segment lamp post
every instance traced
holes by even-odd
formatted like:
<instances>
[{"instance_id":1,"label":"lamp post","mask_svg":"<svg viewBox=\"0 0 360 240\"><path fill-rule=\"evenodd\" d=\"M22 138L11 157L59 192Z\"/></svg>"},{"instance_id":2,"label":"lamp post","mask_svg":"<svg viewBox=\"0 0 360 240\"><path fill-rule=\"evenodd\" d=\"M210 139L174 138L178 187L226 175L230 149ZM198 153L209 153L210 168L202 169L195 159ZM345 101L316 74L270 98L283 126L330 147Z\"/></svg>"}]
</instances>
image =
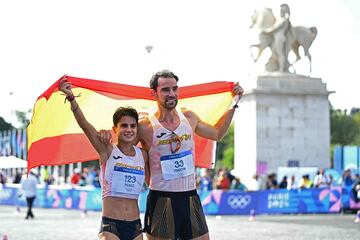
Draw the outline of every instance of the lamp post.
<instances>
[{"instance_id":1,"label":"lamp post","mask_svg":"<svg viewBox=\"0 0 360 240\"><path fill-rule=\"evenodd\" d=\"M148 54L146 61L146 75L147 73L146 77L151 76L153 68L152 70L152 66L153 66L152 60L151 53L154 47L150 44L145 46L145 49Z\"/></svg>"},{"instance_id":2,"label":"lamp post","mask_svg":"<svg viewBox=\"0 0 360 240\"><path fill-rule=\"evenodd\" d=\"M146 51L150 54L153 49L153 46L151 45L147 45L145 48Z\"/></svg>"}]
</instances>

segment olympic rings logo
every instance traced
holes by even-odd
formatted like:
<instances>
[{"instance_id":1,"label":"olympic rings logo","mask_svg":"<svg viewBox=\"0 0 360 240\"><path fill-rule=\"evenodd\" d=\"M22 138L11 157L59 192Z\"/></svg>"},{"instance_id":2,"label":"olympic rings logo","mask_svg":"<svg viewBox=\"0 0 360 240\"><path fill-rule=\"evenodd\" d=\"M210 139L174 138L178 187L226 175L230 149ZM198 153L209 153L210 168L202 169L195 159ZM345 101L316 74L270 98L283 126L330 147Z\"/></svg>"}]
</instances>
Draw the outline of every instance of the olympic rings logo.
<instances>
[{"instance_id":1,"label":"olympic rings logo","mask_svg":"<svg viewBox=\"0 0 360 240\"><path fill-rule=\"evenodd\" d=\"M246 207L246 206L250 204L251 200L251 196L249 195L231 195L227 200L227 202L233 209L242 208L242 209Z\"/></svg>"}]
</instances>

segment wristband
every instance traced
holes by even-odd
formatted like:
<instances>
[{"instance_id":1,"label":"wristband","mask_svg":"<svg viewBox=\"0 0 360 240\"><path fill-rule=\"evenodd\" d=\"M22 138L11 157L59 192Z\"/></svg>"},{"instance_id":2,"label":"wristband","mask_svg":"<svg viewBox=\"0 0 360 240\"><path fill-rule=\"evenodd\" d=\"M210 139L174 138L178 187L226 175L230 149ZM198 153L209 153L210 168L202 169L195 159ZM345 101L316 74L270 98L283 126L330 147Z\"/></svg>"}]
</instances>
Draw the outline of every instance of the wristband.
<instances>
[{"instance_id":1,"label":"wristband","mask_svg":"<svg viewBox=\"0 0 360 240\"><path fill-rule=\"evenodd\" d=\"M66 96L66 100L68 100L70 102L74 100L75 98L75 96L73 95L69 96Z\"/></svg>"}]
</instances>

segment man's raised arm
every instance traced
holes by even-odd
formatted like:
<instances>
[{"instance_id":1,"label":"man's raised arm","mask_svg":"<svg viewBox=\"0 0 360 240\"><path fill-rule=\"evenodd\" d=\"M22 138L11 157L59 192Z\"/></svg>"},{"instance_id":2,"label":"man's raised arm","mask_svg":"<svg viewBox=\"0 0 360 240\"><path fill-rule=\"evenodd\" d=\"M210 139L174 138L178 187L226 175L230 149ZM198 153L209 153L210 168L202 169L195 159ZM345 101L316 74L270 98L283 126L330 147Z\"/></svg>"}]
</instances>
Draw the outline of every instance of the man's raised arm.
<instances>
[{"instance_id":1,"label":"man's raised arm","mask_svg":"<svg viewBox=\"0 0 360 240\"><path fill-rule=\"evenodd\" d=\"M236 104L230 109L223 114L223 115L214 126L211 125L202 121L194 112L189 112L188 115L191 121L195 121L195 131L199 136L213 140L218 141L219 141L224 137L227 132L232 120L235 110L238 106L237 107L237 103L241 98L244 92L242 87L237 82L234 86L233 91L232 89L233 96L238 98Z\"/></svg>"}]
</instances>

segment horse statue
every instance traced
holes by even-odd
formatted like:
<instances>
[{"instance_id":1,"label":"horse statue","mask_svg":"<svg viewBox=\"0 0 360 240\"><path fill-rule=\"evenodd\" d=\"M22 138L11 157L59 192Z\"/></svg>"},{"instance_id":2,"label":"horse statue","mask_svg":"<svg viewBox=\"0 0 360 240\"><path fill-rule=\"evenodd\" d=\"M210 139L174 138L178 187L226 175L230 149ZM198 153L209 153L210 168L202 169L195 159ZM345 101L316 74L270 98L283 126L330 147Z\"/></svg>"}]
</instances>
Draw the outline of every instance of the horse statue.
<instances>
[{"instance_id":1,"label":"horse statue","mask_svg":"<svg viewBox=\"0 0 360 240\"><path fill-rule=\"evenodd\" d=\"M299 52L299 47L302 46L304 50L305 56L309 59L310 71L312 71L311 60L311 56L309 49L317 34L317 27L312 27L308 28L301 26L293 27L289 19L290 13L290 8L285 4L281 4L281 19L276 19L271 9L269 8L256 9L252 17L252 23L250 27L256 34L257 38L255 44L250 45L251 56L256 63L264 50L268 47L272 50L272 55L266 64L266 70L272 72L289 72L289 67L301 59ZM293 51L296 57L296 60L290 64L288 60L289 51ZM255 47L259 50L256 57L253 56L252 49Z\"/></svg>"}]
</instances>

